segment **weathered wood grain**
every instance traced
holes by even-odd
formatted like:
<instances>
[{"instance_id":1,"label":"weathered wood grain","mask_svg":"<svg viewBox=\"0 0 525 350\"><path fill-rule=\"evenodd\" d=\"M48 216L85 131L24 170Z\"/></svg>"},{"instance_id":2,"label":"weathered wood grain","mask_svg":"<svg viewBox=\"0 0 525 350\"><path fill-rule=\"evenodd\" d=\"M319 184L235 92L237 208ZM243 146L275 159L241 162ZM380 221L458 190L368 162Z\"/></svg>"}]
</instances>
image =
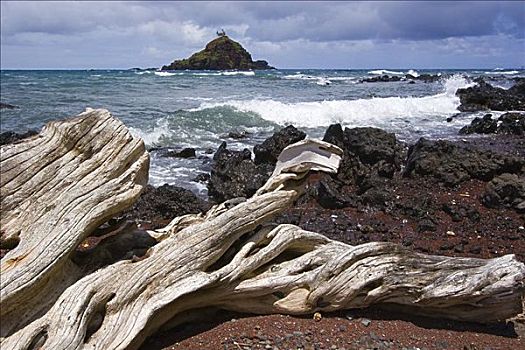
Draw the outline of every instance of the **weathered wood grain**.
<instances>
[{"instance_id":1,"label":"weathered wood grain","mask_svg":"<svg viewBox=\"0 0 525 350\"><path fill-rule=\"evenodd\" d=\"M167 323L173 326L185 320L181 314L208 306L261 314L272 313L304 314L320 311L365 307L372 304L396 305L410 308L413 312L454 319L487 322L505 319L521 312L525 273L525 266L511 255L489 260L422 255L392 243L376 242L353 247L291 225L268 226L271 219L292 204L300 195L309 170L336 172L341 156L341 149L318 141L307 140L283 150L271 179L250 199L215 206L205 215L190 215L175 219L164 229L148 232L158 241L141 260L124 260L102 268L69 284L56 279L62 266L69 266L68 254L91 229L134 198L139 176L144 153L139 152L132 158L123 146L112 158L131 157L137 165L123 166L120 171L109 171L119 165L107 162L90 170L64 172L78 174L80 184L70 183L67 197L55 192L45 203L64 204L58 213L70 219L67 225L49 225L61 221L52 215L43 220L48 211L36 203L32 209L38 216L10 214L18 206L12 204L5 216L9 225L26 225L18 247L8 254L9 268L15 271L24 266L27 258L21 258L18 264L12 262L26 237L40 237L36 224L49 228L45 235L53 235L49 239L39 238L29 249L43 252L49 244L54 258L44 258L46 269L36 261L33 268L17 272L26 287L12 288L2 306L15 311L24 299L33 297L40 285L56 285L60 294L45 313L33 316L32 322L21 327L8 326L15 318L1 317L8 322L1 349L28 349L40 347L47 349L133 349L139 347L146 337ZM30 185L36 188L61 186L46 176ZM27 141L16 154L39 150L35 140ZM93 159L115 149L96 143ZM11 183L24 174L11 162ZM98 177L115 179L113 188ZM75 202L74 218L65 208ZM10 187L5 188L1 189L8 195L19 191ZM71 156L71 162L85 154L85 147L77 156ZM92 218L93 224L84 226L86 216ZM38 282L40 275L46 276L50 282ZM31 197L35 192L28 187L24 193ZM14 229L6 231L6 237L13 237ZM72 148L71 149L60 156L65 159ZM94 188L93 181L102 181ZM52 191L35 190L42 194ZM30 156L26 168L31 167Z\"/></svg>"},{"instance_id":2,"label":"weathered wood grain","mask_svg":"<svg viewBox=\"0 0 525 350\"><path fill-rule=\"evenodd\" d=\"M2 246L16 246L1 260L0 309L2 337L16 324L23 324L24 320L38 314L61 293L62 289L80 277L78 271L67 259L82 240L98 226L114 215L132 205L147 182L149 159L142 140L131 135L123 124L112 116L107 110L88 110L75 118L47 124L39 135L23 142L2 146L0 164L0 194L2 210L0 216Z\"/></svg>"}]
</instances>

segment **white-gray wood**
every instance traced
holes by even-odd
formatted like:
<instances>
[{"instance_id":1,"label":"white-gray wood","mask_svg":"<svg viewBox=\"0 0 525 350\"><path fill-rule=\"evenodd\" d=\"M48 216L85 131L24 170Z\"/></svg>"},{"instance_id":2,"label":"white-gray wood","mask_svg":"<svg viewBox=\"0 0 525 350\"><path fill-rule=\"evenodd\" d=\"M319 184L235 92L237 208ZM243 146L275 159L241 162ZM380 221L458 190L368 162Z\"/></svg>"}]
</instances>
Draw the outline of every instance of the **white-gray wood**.
<instances>
[{"instance_id":1,"label":"white-gray wood","mask_svg":"<svg viewBox=\"0 0 525 350\"><path fill-rule=\"evenodd\" d=\"M91 111L74 120L52 124L56 130L65 130L71 125L93 124L79 139L89 139L81 149L61 144L49 127L38 137L9 147L2 151L2 165L9 164L10 180L2 183L2 206L5 200L9 207L2 215L2 223L8 223L5 238L20 236L20 244L2 260L2 318L2 349L32 349L41 346L45 349L135 349L151 334L164 325L182 323L187 312L204 307L214 307L260 314L277 313L301 314L350 308L360 308L374 304L395 305L410 308L411 312L453 319L486 322L506 319L522 312L522 293L524 286L525 266L511 255L489 260L422 255L395 244L380 242L351 246L292 225L269 226L273 217L293 204L304 188L305 177L312 169L331 172L337 171L342 152L337 147L315 140L303 141L284 150L271 178L251 199L217 205L204 215L188 215L175 219L164 229L149 232L158 242L143 259L123 260L105 267L85 276L67 273L73 281L61 281L64 267L76 270L69 258L71 251L104 220L134 201L146 180L147 158L142 142L129 135L123 126L105 111ZM13 315L22 304L36 298L42 285L56 295L45 310L21 326ZM58 159L68 159L47 176L36 178L25 173L25 169L46 168ZM60 156L47 157L55 149L62 149ZM7 162L15 156L27 161ZM65 190L55 190L68 180ZM19 207L31 208L31 215ZM4 267L8 278L4 285ZM85 156L90 144L92 153ZM55 209L58 215L47 215Z\"/></svg>"}]
</instances>

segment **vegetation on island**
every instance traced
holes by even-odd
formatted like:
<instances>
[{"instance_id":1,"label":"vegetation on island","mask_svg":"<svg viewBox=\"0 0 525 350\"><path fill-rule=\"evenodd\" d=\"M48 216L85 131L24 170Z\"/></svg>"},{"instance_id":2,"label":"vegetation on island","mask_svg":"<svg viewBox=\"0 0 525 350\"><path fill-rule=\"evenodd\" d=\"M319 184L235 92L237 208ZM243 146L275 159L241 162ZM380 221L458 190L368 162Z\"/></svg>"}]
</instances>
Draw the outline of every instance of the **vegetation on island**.
<instances>
[{"instance_id":1,"label":"vegetation on island","mask_svg":"<svg viewBox=\"0 0 525 350\"><path fill-rule=\"evenodd\" d=\"M194 54L190 58L173 61L170 65L165 65L160 69L165 70L255 70L274 69L274 67L269 66L267 61L261 60L253 61L250 53L243 48L239 43L229 38L227 35L223 34L208 43L204 49Z\"/></svg>"}]
</instances>

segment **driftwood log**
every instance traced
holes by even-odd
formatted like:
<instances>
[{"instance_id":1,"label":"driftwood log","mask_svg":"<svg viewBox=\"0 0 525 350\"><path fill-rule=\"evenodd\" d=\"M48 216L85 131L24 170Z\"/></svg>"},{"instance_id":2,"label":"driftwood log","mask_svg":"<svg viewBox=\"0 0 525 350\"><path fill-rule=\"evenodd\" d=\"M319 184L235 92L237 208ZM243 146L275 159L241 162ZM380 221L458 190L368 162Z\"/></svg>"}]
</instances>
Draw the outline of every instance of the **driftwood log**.
<instances>
[{"instance_id":1,"label":"driftwood log","mask_svg":"<svg viewBox=\"0 0 525 350\"><path fill-rule=\"evenodd\" d=\"M123 125L105 110L88 110L75 118L48 124L38 136L1 148L1 247L11 249L1 261L1 349L133 349L139 347L146 337L162 327L174 326L185 321L191 314L208 307L261 314L276 313L300 314L350 308L361 308L373 304L396 305L420 314L480 322L504 320L521 312L525 273L525 266L510 255L488 260L422 255L392 243L377 242L353 246L331 240L320 234L306 231L292 225L267 225L273 217L292 204L302 192L309 171L336 172L341 158L341 150L324 142L309 140L290 146L284 150L270 180L251 199L226 202L213 208L204 215L188 215L176 218L166 228L148 232L127 228L126 234L148 234L157 242L143 257L120 260L92 271L74 262L73 255L78 245L100 225L119 212L131 206L146 183L149 160L142 141L132 136Z\"/></svg>"}]
</instances>

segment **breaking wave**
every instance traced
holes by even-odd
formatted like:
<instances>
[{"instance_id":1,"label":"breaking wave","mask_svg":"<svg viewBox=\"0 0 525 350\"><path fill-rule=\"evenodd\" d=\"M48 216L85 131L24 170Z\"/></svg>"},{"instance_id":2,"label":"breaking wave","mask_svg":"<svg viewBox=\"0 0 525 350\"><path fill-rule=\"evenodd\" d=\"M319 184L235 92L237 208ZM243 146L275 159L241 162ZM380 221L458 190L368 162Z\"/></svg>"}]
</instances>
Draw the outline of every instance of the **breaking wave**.
<instances>
[{"instance_id":1,"label":"breaking wave","mask_svg":"<svg viewBox=\"0 0 525 350\"><path fill-rule=\"evenodd\" d=\"M160 71L157 72L158 71L154 72L155 75L164 77L178 75L177 73L173 73Z\"/></svg>"},{"instance_id":2,"label":"breaking wave","mask_svg":"<svg viewBox=\"0 0 525 350\"><path fill-rule=\"evenodd\" d=\"M489 71L484 72L484 74L499 75L515 75L520 73L521 72L516 70L508 71L504 71L497 69L499 70Z\"/></svg>"},{"instance_id":3,"label":"breaking wave","mask_svg":"<svg viewBox=\"0 0 525 350\"><path fill-rule=\"evenodd\" d=\"M240 112L249 113L254 113L267 121L280 125L292 124L296 126L312 128L319 127L325 127L333 123L341 123L346 126L374 126L391 128L387 126L400 126L405 123L423 119L437 118L441 123L444 117L457 113L457 108L459 104L459 98L454 95L458 88L468 86L467 80L460 76L453 76L444 81L443 92L435 95L420 97L391 97L349 100L330 100L290 103L269 99L234 100L216 103L205 102L190 111L200 111L220 107L230 107Z\"/></svg>"}]
</instances>

